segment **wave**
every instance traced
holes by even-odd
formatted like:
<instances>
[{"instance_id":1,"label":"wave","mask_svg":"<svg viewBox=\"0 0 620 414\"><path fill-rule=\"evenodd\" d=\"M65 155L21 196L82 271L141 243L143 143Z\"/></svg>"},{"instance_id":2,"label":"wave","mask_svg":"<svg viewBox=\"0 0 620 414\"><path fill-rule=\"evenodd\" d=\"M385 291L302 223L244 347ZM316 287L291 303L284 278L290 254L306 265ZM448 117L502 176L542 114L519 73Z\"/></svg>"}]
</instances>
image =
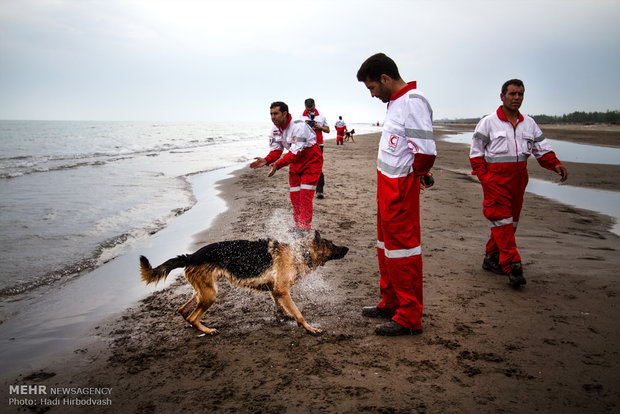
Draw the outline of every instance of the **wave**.
<instances>
[{"instance_id":1,"label":"wave","mask_svg":"<svg viewBox=\"0 0 620 414\"><path fill-rule=\"evenodd\" d=\"M62 283L66 283L99 267L115 258L129 245L140 239L153 235L165 228L172 219L183 214L192 208L196 201L194 197L190 206L172 209L166 216L156 220L144 227L132 229L128 232L111 237L99 243L94 250L79 259L61 266L27 281L13 281L10 285L0 288L0 300L4 301L21 300L24 294L45 287L51 287Z\"/></svg>"}]
</instances>

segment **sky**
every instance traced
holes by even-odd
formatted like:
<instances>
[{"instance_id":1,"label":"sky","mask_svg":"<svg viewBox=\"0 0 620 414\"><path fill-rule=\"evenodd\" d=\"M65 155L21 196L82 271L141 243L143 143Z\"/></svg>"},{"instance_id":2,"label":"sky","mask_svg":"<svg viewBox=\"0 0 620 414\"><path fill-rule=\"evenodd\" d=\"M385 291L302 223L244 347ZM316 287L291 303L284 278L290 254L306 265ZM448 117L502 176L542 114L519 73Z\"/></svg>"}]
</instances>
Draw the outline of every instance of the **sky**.
<instances>
[{"instance_id":1,"label":"sky","mask_svg":"<svg viewBox=\"0 0 620 414\"><path fill-rule=\"evenodd\" d=\"M523 113L557 115L579 111L620 111L620 0L315 0L309 1L281 0L0 0L0 119L39 120L94 120L185 122L269 122L269 103L279 100L287 103L295 116L302 114L304 98L314 97L318 109L332 125L340 114L348 122L375 122L384 120L385 104L371 97L366 87L355 78L360 65L368 56L381 51L396 61L403 79L416 82L433 107L435 120L480 117L495 110L500 104L500 87L506 79L521 78L526 86Z\"/></svg>"}]
</instances>

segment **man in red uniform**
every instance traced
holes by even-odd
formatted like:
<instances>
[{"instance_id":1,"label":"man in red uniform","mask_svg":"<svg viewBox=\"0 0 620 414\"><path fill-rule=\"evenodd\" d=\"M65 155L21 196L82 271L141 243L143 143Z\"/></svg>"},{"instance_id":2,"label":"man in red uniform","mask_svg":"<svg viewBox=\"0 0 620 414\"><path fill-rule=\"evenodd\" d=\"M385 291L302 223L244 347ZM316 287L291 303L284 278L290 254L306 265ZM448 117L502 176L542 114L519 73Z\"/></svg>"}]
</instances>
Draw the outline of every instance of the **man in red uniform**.
<instances>
[{"instance_id":1,"label":"man in red uniform","mask_svg":"<svg viewBox=\"0 0 620 414\"><path fill-rule=\"evenodd\" d=\"M322 153L324 148L323 133L330 133L330 128L324 115L319 113L315 106L315 102L313 98L309 98L304 101L305 109L300 118L306 122L314 131L316 135L316 141ZM324 187L325 179L322 170L316 188L316 192L317 198L322 199L324 198Z\"/></svg>"},{"instance_id":2,"label":"man in red uniform","mask_svg":"<svg viewBox=\"0 0 620 414\"><path fill-rule=\"evenodd\" d=\"M303 234L310 230L313 212L313 198L317 183L322 170L323 156L316 142L316 136L313 130L302 120L293 120L287 105L283 102L273 102L270 107L270 114L274 126L270 133L270 153L264 158L258 157L250 164L250 168L259 168L267 165L271 167L268 177L273 176L276 171L290 164L289 171L290 197L293 209L293 215L296 228ZM280 159L285 149L289 151Z\"/></svg>"},{"instance_id":3,"label":"man in red uniform","mask_svg":"<svg viewBox=\"0 0 620 414\"><path fill-rule=\"evenodd\" d=\"M342 119L342 116L339 116L339 120L336 122L335 127L337 133L336 142L337 145L344 145L344 137L346 130L347 132L347 127L345 123Z\"/></svg>"},{"instance_id":4,"label":"man in red uniform","mask_svg":"<svg viewBox=\"0 0 620 414\"><path fill-rule=\"evenodd\" d=\"M377 181L377 251L379 264L381 301L375 306L363 307L362 314L368 317L390 318L388 323L376 327L376 335L400 335L420 333L422 329L423 294L419 201L420 189L432 186L430 170L436 157L436 146L433 136L431 107L414 82L407 83L401 78L396 65L392 59L381 53L370 57L361 66L357 74L358 81L363 82L373 96L388 104L378 154Z\"/></svg>"},{"instance_id":5,"label":"man in red uniform","mask_svg":"<svg viewBox=\"0 0 620 414\"><path fill-rule=\"evenodd\" d=\"M567 178L567 171L559 161L539 127L531 117L522 115L519 111L524 95L524 85L521 80L513 79L504 83L500 96L502 104L495 112L482 118L475 129L470 151L470 163L474 174L479 178L484 193L483 214L491 223L491 234L485 250L485 256L482 267L496 273L508 275L509 282L514 288L526 284L521 263L521 259L516 246L515 233L522 207L525 189L528 182L527 160L530 155L534 155L540 165L559 174L563 183Z\"/></svg>"}]
</instances>

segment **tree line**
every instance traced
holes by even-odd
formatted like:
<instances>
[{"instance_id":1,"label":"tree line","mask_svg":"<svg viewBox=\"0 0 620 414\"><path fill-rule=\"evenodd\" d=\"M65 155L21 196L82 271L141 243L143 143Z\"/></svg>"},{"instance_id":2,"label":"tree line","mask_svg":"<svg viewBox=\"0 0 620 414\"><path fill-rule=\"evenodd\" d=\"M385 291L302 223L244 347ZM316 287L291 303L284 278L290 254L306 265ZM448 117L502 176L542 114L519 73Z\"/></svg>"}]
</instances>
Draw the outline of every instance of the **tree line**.
<instances>
[{"instance_id":1,"label":"tree line","mask_svg":"<svg viewBox=\"0 0 620 414\"><path fill-rule=\"evenodd\" d=\"M617 110L613 111L609 110L605 112L586 112L578 111L560 116L540 115L532 115L532 117L538 124L551 123L612 123L614 124L620 122L620 111Z\"/></svg>"},{"instance_id":2,"label":"tree line","mask_svg":"<svg viewBox=\"0 0 620 414\"><path fill-rule=\"evenodd\" d=\"M620 123L620 110L608 110L605 112L588 112L578 111L559 116L547 115L531 115L534 120L539 124L560 123L609 123L613 124ZM444 120L438 120L438 122L471 123L477 123L482 118L458 118L460 119Z\"/></svg>"}]
</instances>

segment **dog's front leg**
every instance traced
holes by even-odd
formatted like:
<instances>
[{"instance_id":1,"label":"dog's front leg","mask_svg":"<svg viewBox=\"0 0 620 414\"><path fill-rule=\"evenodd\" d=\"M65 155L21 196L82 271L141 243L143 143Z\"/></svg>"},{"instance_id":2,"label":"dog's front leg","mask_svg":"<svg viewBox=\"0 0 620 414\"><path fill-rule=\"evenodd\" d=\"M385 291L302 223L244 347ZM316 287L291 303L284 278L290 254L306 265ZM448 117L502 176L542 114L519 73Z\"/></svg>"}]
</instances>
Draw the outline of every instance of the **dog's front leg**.
<instances>
[{"instance_id":1,"label":"dog's front leg","mask_svg":"<svg viewBox=\"0 0 620 414\"><path fill-rule=\"evenodd\" d=\"M294 319L293 315L283 307L274 294L271 290L269 292L274 302L276 309L277 313L278 313L283 316L287 319Z\"/></svg>"},{"instance_id":2,"label":"dog's front leg","mask_svg":"<svg viewBox=\"0 0 620 414\"><path fill-rule=\"evenodd\" d=\"M308 324L303 317L301 313L292 299L288 290L280 290L274 289L273 296L276 300L288 313L292 315L298 324L299 325L304 327L309 333L313 334L317 334L321 332L321 330L313 327Z\"/></svg>"}]
</instances>

